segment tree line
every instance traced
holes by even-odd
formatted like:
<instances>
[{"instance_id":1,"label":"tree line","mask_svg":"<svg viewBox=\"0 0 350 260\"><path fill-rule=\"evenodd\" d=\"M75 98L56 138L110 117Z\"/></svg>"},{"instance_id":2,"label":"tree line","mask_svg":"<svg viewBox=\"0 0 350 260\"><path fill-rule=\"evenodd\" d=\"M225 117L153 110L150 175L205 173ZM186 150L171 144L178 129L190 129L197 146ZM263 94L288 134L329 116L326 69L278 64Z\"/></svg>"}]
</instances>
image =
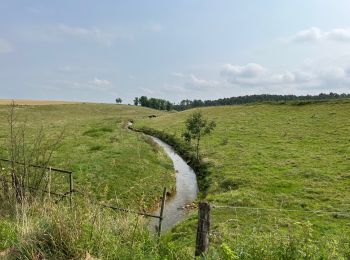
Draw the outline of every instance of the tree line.
<instances>
[{"instance_id":1,"label":"tree line","mask_svg":"<svg viewBox=\"0 0 350 260\"><path fill-rule=\"evenodd\" d=\"M153 98L149 98L145 96L138 97L137 96L134 100L134 105L138 106L139 105L145 107L147 107L160 110L165 110L169 111L173 109L174 105L169 101L163 99Z\"/></svg>"},{"instance_id":2,"label":"tree line","mask_svg":"<svg viewBox=\"0 0 350 260\"><path fill-rule=\"evenodd\" d=\"M272 95L268 94L254 95L249 95L226 98L219 99L215 100L198 100L200 99L188 100L190 99L183 100L177 104L171 102L163 99L153 98L149 98L145 96L137 97L134 100L134 105L138 105L151 108L170 111L171 110L177 110L179 111L199 107L211 106L234 105L263 102L276 102L299 101L307 101L326 100L346 98L350 98L350 94L339 94L331 92L327 94L325 93L321 93L318 95L306 95L302 96L292 95Z\"/></svg>"}]
</instances>

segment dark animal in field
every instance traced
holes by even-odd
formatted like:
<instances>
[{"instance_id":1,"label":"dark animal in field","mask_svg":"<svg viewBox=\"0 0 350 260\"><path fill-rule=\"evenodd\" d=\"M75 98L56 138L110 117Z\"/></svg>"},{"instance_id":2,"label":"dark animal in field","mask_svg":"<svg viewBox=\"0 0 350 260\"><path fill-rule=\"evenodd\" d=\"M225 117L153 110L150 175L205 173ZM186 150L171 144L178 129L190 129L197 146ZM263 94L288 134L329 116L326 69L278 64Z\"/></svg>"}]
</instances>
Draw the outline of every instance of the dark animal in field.
<instances>
[{"instance_id":1,"label":"dark animal in field","mask_svg":"<svg viewBox=\"0 0 350 260\"><path fill-rule=\"evenodd\" d=\"M157 117L157 116L153 114L154 115L149 115L148 118L153 118Z\"/></svg>"}]
</instances>

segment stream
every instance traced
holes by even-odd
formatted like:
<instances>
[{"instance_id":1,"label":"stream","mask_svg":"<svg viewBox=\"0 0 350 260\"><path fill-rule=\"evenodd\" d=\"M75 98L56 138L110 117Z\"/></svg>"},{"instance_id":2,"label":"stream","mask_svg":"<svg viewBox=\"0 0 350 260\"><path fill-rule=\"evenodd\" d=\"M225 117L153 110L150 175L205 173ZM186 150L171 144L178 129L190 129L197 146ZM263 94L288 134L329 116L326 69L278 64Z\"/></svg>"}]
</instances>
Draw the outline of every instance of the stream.
<instances>
[{"instance_id":1,"label":"stream","mask_svg":"<svg viewBox=\"0 0 350 260\"><path fill-rule=\"evenodd\" d=\"M198 188L195 172L193 170L174 150L171 146L162 141L156 137L150 136L155 142L163 148L165 152L171 159L173 163L176 174L176 193L168 199L166 200L164 209L163 214L162 228L162 232L163 232L171 228L181 221L186 217L188 211L184 208L190 204L197 198ZM159 222L159 220L154 218L150 222L149 227L151 231L155 232ZM151 214L159 215L161 209L159 209Z\"/></svg>"},{"instance_id":2,"label":"stream","mask_svg":"<svg viewBox=\"0 0 350 260\"><path fill-rule=\"evenodd\" d=\"M198 191L198 186L195 172L174 150L171 146L167 144L158 138L152 136L148 136L151 138L160 146L164 149L165 152L170 158L172 160L175 171L176 183L176 191L174 195L168 198L165 203L163 214L162 228L162 232L167 231L185 218L188 212L186 208L191 203L196 200ZM149 229L155 233L157 229L159 223L159 219L155 218L151 218L149 225ZM159 208L153 212L152 211L152 215L160 215L160 208ZM130 120L127 124L127 127L129 128L134 124Z\"/></svg>"}]
</instances>

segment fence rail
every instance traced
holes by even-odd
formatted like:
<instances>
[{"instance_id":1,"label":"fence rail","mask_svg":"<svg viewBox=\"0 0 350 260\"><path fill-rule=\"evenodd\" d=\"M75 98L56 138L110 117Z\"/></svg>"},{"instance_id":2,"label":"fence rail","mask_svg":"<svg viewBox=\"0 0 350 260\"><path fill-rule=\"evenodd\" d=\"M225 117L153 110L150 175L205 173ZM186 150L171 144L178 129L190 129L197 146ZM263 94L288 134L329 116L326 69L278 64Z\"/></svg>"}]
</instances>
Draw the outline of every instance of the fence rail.
<instances>
[{"instance_id":1,"label":"fence rail","mask_svg":"<svg viewBox=\"0 0 350 260\"><path fill-rule=\"evenodd\" d=\"M58 203L60 200L69 196L70 201L70 205L72 206L73 200L73 193L76 193L85 196L83 193L73 188L73 171L63 170L57 168L46 166L30 164L26 164L22 162L13 161L8 159L0 158L0 162L1 161L14 164L23 165L28 167L44 169L60 173L69 174L69 191L62 193L57 193L50 190L41 189L33 187L28 186L24 187L31 190L35 190L61 197L56 203ZM136 211L115 206L101 203L94 203L97 205L104 208L109 208L115 211L127 212L128 213L140 215L142 216L155 218L159 219L158 235L160 236L164 210L166 197L166 188L164 188L162 197L160 215L155 215L147 213L141 212ZM13 183L12 181L2 180L4 182L9 183Z\"/></svg>"},{"instance_id":2,"label":"fence rail","mask_svg":"<svg viewBox=\"0 0 350 260\"><path fill-rule=\"evenodd\" d=\"M41 165L37 165L29 163L27 164L23 162L14 161L9 159L1 158L0 157L0 161L29 167L42 169L49 170L50 173L53 172L61 173L66 174L69 176L69 190L63 193L63 194L55 192L53 192L50 190L46 190L29 186L24 187L22 184L22 188L29 188L27 189L40 191L46 193L50 195L60 196L61 198L69 196L70 205L72 206L72 198L74 190L73 189L73 173L72 171L64 170L53 167ZM1 180L4 182L10 183L14 183L11 181Z\"/></svg>"},{"instance_id":3,"label":"fence rail","mask_svg":"<svg viewBox=\"0 0 350 260\"><path fill-rule=\"evenodd\" d=\"M0 162L1 161L17 164L21 165L25 165L29 167L45 169L50 170L56 172L71 174L74 173L71 171L63 170L52 167L45 166L41 165L27 164L26 164L22 162L12 161L12 160L0 158Z\"/></svg>"}]
</instances>

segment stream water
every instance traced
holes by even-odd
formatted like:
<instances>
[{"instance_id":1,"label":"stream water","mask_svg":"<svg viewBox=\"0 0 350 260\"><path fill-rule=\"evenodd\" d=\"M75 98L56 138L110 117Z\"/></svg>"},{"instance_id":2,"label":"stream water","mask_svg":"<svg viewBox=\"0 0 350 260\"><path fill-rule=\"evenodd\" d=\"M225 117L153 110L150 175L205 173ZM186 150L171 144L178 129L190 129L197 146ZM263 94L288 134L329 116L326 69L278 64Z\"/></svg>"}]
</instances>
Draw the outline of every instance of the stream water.
<instances>
[{"instance_id":1,"label":"stream water","mask_svg":"<svg viewBox=\"0 0 350 260\"><path fill-rule=\"evenodd\" d=\"M162 231L166 231L175 225L186 217L187 213L185 206L192 203L197 197L198 187L195 173L191 167L175 152L173 148L159 139L151 136L151 138L163 148L166 153L171 159L173 163L176 174L176 192L173 196L166 200L164 209L163 214ZM154 218L150 222L149 226L152 231L156 231L156 226L158 226L159 220ZM152 214L159 215L160 209L158 209Z\"/></svg>"}]
</instances>

